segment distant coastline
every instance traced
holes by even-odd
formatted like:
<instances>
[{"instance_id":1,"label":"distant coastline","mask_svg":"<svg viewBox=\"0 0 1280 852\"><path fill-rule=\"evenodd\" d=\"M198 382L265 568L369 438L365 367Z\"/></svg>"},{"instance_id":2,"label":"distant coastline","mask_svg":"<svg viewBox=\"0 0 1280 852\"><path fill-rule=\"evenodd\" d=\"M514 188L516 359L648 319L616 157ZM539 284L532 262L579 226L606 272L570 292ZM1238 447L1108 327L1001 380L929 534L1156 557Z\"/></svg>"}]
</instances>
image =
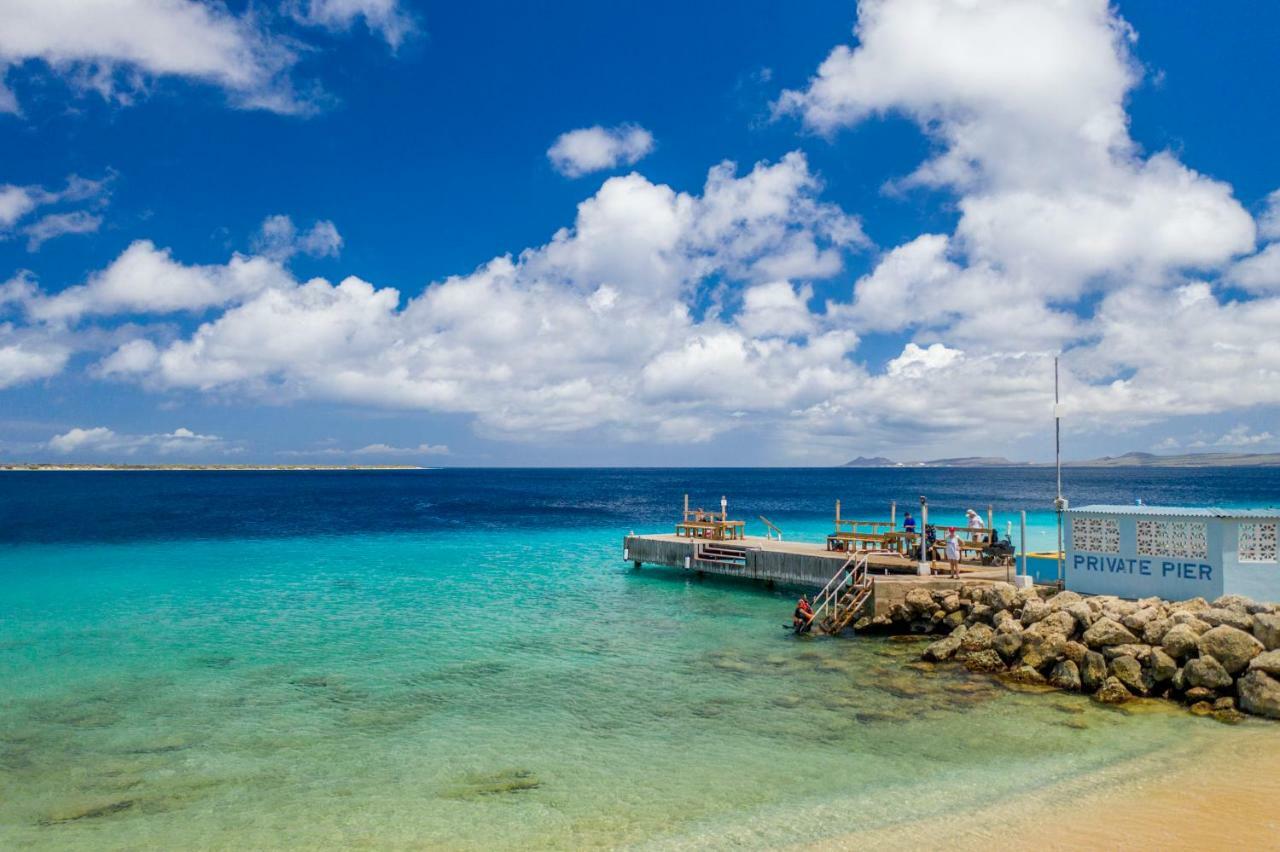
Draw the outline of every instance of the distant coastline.
<instances>
[{"instance_id":1,"label":"distant coastline","mask_svg":"<svg viewBox=\"0 0 1280 852\"><path fill-rule=\"evenodd\" d=\"M183 464L166 465L144 464L90 464L38 463L0 463L0 471L281 471L382 471L425 470L430 468L408 465L262 465L242 464L197 465Z\"/></svg>"},{"instance_id":2,"label":"distant coastline","mask_svg":"<svg viewBox=\"0 0 1280 852\"><path fill-rule=\"evenodd\" d=\"M1106 456L1089 460L1064 461L1062 466L1077 468L1121 468L1144 467L1196 468L1225 467L1280 467L1280 453L1230 453L1216 452L1173 455L1160 455L1144 452L1131 452L1118 456ZM1002 457L969 457L947 458L922 461L896 461L883 457L860 457L841 465L850 468L907 468L936 467L951 468L1022 467L1036 468L1053 466L1048 462L1013 461Z\"/></svg>"}]
</instances>

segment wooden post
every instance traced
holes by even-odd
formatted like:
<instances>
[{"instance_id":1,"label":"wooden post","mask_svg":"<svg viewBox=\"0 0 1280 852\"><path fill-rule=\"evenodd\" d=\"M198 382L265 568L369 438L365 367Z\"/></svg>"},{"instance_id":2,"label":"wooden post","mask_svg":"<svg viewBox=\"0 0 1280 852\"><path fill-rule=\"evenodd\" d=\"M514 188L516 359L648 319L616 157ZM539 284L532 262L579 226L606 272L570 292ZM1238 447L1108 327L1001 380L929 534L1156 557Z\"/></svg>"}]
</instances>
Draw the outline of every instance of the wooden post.
<instances>
[{"instance_id":1,"label":"wooden post","mask_svg":"<svg viewBox=\"0 0 1280 852\"><path fill-rule=\"evenodd\" d=\"M896 530L896 501L891 501L891 509L890 530Z\"/></svg>"}]
</instances>

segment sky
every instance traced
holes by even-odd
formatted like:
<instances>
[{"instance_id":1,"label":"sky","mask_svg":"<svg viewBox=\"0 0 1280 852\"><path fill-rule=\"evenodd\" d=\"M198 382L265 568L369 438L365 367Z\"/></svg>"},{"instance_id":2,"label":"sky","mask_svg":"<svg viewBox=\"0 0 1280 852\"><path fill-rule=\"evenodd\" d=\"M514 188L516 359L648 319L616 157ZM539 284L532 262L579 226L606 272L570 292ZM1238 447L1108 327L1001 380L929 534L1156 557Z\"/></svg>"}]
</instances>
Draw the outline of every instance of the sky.
<instances>
[{"instance_id":1,"label":"sky","mask_svg":"<svg viewBox=\"0 0 1280 852\"><path fill-rule=\"evenodd\" d=\"M0 461L459 465L832 465L863 454L904 460L972 455L1043 461L1053 454L1053 357L1060 356L1064 455L1280 451L1280 62L1280 5L1140 0L877 0L797 3L597 2L446 4L405 0L0 0Z\"/></svg>"}]
</instances>

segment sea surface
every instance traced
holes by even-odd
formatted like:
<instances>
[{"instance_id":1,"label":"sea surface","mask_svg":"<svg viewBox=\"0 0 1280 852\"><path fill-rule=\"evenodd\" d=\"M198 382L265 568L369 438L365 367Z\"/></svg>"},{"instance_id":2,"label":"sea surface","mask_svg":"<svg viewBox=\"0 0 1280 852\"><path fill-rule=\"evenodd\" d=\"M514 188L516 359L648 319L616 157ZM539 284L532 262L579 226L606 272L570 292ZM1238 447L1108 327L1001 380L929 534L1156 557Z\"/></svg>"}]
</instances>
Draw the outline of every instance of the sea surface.
<instances>
[{"instance_id":1,"label":"sea surface","mask_svg":"<svg viewBox=\"0 0 1280 852\"><path fill-rule=\"evenodd\" d=\"M1045 470L441 470L394 472L9 472L0 474L0 849L379 848L755 848L885 833L955 813L1034 800L1039 791L1069 789L1075 779L1132 786L1124 766L1182 759L1221 742L1280 741L1280 727L1255 720L1233 728L1155 703L1126 713L1100 708L1081 697L1013 692L984 676L918 664L918 642L793 637L786 629L795 591L654 569L634 570L620 558L623 534L670 529L686 491L694 504L717 508L721 495L756 534L763 514L796 539L822 540L838 496L846 518L879 518L929 497L931 518L945 524L992 505L1001 530L1027 510L1032 549L1053 546L1053 473ZM1071 502L1280 506L1280 478L1274 470L1067 470Z\"/></svg>"}]
</instances>

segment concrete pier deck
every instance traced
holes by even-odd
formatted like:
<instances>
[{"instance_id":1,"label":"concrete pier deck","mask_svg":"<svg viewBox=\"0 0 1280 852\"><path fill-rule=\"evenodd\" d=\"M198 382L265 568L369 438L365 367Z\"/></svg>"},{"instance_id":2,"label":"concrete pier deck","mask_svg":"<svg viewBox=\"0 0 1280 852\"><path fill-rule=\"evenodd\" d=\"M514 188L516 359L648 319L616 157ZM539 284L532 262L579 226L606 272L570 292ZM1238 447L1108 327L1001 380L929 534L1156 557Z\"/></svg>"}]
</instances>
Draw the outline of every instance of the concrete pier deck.
<instances>
[{"instance_id":1,"label":"concrete pier deck","mask_svg":"<svg viewBox=\"0 0 1280 852\"><path fill-rule=\"evenodd\" d=\"M850 557L848 553L828 551L823 544L772 539L751 536L732 542L696 539L670 534L624 536L624 558L637 565L656 565L699 573L748 579L815 589L823 588ZM964 583L1004 581L1008 569L969 565L961 565L961 580L939 574L918 576L916 561L897 555L877 554L868 557L868 574L873 580L874 614L882 614L914 588L941 589L954 588ZM743 564L726 564L695 560L695 549L698 545L741 551ZM946 570L945 563L935 563L935 570Z\"/></svg>"}]
</instances>

